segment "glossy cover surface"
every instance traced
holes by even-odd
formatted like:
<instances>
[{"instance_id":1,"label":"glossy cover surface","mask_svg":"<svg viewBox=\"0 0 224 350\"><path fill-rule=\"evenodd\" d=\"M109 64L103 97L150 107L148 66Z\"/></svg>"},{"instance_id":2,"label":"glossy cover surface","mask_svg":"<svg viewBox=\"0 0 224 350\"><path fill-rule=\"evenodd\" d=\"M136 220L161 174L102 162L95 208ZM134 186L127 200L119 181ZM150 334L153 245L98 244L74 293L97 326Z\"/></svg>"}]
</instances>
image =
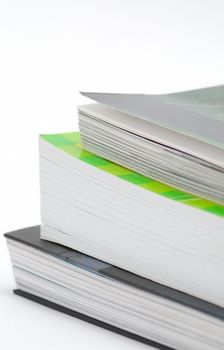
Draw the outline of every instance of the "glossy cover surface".
<instances>
[{"instance_id":1,"label":"glossy cover surface","mask_svg":"<svg viewBox=\"0 0 224 350\"><path fill-rule=\"evenodd\" d=\"M224 150L224 136L223 132L224 126L224 85L174 93L155 95L141 94L107 93L81 92L83 95L93 100L108 106L114 109L136 117L164 127L169 129L216 146Z\"/></svg>"}]
</instances>

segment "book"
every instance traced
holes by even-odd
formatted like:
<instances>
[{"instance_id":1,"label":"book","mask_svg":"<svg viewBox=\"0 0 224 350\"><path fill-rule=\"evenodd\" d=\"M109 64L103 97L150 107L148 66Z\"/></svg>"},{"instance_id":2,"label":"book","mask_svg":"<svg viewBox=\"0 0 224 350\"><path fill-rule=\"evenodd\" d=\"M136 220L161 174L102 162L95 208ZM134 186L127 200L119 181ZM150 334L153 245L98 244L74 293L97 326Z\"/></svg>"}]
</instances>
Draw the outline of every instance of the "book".
<instances>
[{"instance_id":1,"label":"book","mask_svg":"<svg viewBox=\"0 0 224 350\"><path fill-rule=\"evenodd\" d=\"M223 255L224 239L224 206L197 196L174 188L144 176L84 150L80 142L80 133L66 133L64 134L42 135L40 139L40 173L41 195L41 215L42 219L41 238L64 245L133 273L223 307L224 303L223 289L224 259Z\"/></svg>"},{"instance_id":2,"label":"book","mask_svg":"<svg viewBox=\"0 0 224 350\"><path fill-rule=\"evenodd\" d=\"M215 350L222 350L224 346L224 309L220 307L138 276L76 251L60 245L45 241L40 239L40 227L36 226L5 234L11 258L17 287L14 293L52 308L138 340L162 350L178 349L183 350Z\"/></svg>"},{"instance_id":3,"label":"book","mask_svg":"<svg viewBox=\"0 0 224 350\"><path fill-rule=\"evenodd\" d=\"M178 93L159 95L133 94L93 93L83 92L83 95L97 102L79 107L79 127L84 148L97 155L164 183L224 205L224 102L224 86L214 87Z\"/></svg>"}]
</instances>

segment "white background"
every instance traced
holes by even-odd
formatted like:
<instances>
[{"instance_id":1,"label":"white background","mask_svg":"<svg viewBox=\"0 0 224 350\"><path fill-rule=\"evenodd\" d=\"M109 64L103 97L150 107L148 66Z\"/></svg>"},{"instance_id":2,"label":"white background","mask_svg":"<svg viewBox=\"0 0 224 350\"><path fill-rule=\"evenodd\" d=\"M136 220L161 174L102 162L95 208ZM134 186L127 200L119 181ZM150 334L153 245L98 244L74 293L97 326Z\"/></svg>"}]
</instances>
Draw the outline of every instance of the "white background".
<instances>
[{"instance_id":1,"label":"white background","mask_svg":"<svg viewBox=\"0 0 224 350\"><path fill-rule=\"evenodd\" d=\"M224 0L118 0L64 0L60 1L40 0L36 1L0 0L0 153L0 199L1 203L0 238L0 347L7 350L13 348L24 350L29 349L100 349L148 349L148 347L70 317L40 306L12 295L14 284L10 263L2 233L40 223L39 204L38 147L38 134L71 131L77 128L76 106L87 101L78 94L79 90L94 91L160 93L203 87L223 83L224 67Z\"/></svg>"}]
</instances>

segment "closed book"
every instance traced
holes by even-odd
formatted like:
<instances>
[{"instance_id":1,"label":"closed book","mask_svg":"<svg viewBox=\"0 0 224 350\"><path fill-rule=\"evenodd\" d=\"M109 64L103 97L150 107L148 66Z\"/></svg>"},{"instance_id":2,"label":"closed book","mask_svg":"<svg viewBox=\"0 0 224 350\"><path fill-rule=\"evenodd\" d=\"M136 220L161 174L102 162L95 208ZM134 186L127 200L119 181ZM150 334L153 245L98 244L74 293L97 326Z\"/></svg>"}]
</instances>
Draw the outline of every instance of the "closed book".
<instances>
[{"instance_id":1,"label":"closed book","mask_svg":"<svg viewBox=\"0 0 224 350\"><path fill-rule=\"evenodd\" d=\"M40 136L40 170L41 204L41 238L59 243L136 274L224 307L224 256L223 252L224 244L224 206L169 186L118 165L85 150L80 141L79 132L62 134L44 135Z\"/></svg>"},{"instance_id":2,"label":"closed book","mask_svg":"<svg viewBox=\"0 0 224 350\"><path fill-rule=\"evenodd\" d=\"M13 232L7 233L6 236L17 286L15 293L42 304L71 315L148 344L162 350L174 349L187 350L213 350L222 350L224 345L224 312L223 308L136 275L81 253L60 245L45 241L40 239L40 227L36 226Z\"/></svg>"}]
</instances>

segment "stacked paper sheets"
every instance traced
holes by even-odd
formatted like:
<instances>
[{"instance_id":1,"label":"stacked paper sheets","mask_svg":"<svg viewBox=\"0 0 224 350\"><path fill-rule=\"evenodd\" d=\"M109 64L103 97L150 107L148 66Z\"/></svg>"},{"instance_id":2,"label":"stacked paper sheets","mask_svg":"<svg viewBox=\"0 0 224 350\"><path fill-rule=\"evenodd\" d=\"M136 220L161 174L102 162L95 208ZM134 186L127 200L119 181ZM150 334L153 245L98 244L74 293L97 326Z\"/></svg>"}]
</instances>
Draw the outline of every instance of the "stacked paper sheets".
<instances>
[{"instance_id":1,"label":"stacked paper sheets","mask_svg":"<svg viewBox=\"0 0 224 350\"><path fill-rule=\"evenodd\" d=\"M97 102L79 107L79 122L81 135L77 132L40 136L41 227L32 227L6 234L17 287L15 294L135 339L162 350L222 350L224 346L224 130L224 86L166 95L144 95L83 93Z\"/></svg>"},{"instance_id":2,"label":"stacked paper sheets","mask_svg":"<svg viewBox=\"0 0 224 350\"><path fill-rule=\"evenodd\" d=\"M143 95L84 93L82 94L101 103L79 106L79 122L82 140L84 147L92 152L135 171L186 191L224 204L224 88L224 86L166 95Z\"/></svg>"},{"instance_id":3,"label":"stacked paper sheets","mask_svg":"<svg viewBox=\"0 0 224 350\"><path fill-rule=\"evenodd\" d=\"M180 349L187 350L208 350L217 349L222 350L224 345L223 328L223 322L224 316L221 308L193 297L145 279L68 248L45 241L40 240L39 227L33 227L10 233L6 235L17 286L15 293L42 304L103 327L128 336L162 350Z\"/></svg>"},{"instance_id":4,"label":"stacked paper sheets","mask_svg":"<svg viewBox=\"0 0 224 350\"><path fill-rule=\"evenodd\" d=\"M79 133L67 133L69 134L46 135L41 136L40 141L41 204L42 220L41 238L62 244L142 276L212 302L219 305L224 306L223 290L224 284L222 277L224 270L224 206L215 203L175 189L122 167L88 152L83 149L80 143Z\"/></svg>"}]
</instances>

